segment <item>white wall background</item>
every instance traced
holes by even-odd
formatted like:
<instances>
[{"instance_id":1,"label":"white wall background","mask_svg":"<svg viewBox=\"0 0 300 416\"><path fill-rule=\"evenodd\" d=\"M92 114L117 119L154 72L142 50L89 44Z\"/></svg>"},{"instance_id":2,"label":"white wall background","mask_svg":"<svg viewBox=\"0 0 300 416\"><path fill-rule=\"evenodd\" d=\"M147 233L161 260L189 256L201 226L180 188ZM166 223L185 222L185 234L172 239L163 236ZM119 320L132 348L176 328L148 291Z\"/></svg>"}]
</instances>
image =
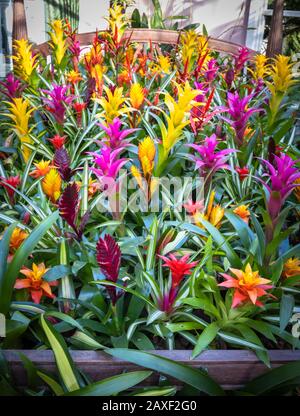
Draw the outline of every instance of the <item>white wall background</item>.
<instances>
[{"instance_id":1,"label":"white wall background","mask_svg":"<svg viewBox=\"0 0 300 416\"><path fill-rule=\"evenodd\" d=\"M106 28L107 24L104 18L108 14L109 0L80 0L79 7L79 12L80 16L79 23L79 33L90 32L94 31L97 29L102 30ZM25 6L28 32L29 39L33 42L38 44L46 41L46 34L45 13L44 0L25 0L24 2Z\"/></svg>"},{"instance_id":2,"label":"white wall background","mask_svg":"<svg viewBox=\"0 0 300 416\"><path fill-rule=\"evenodd\" d=\"M185 15L190 19L181 21L181 26L185 26L189 23L197 23L204 24L208 31L209 35L236 42L242 42L245 35L245 31L243 27L245 6L245 0L189 0L185 1L179 0L160 0L164 16ZM136 5L141 13L145 12L148 18L152 16L153 12L152 0L136 0Z\"/></svg>"}]
</instances>

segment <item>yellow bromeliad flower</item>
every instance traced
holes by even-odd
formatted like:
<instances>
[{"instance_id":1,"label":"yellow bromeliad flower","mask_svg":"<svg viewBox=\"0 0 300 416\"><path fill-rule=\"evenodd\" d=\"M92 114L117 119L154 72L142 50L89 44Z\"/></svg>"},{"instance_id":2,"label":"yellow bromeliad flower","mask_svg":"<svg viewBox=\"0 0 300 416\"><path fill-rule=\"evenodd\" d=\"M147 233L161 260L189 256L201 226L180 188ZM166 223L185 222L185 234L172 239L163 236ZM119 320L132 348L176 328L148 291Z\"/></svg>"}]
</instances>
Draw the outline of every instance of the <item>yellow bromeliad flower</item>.
<instances>
[{"instance_id":1,"label":"yellow bromeliad flower","mask_svg":"<svg viewBox=\"0 0 300 416\"><path fill-rule=\"evenodd\" d=\"M271 93L271 98L269 104L270 109L272 116L272 121L274 121L282 100L285 95L288 91L290 87L297 82L293 79L292 67L293 65L290 61L290 57L279 55L273 60L273 63L270 68L271 82L267 82L267 84Z\"/></svg>"},{"instance_id":2,"label":"yellow bromeliad flower","mask_svg":"<svg viewBox=\"0 0 300 416\"><path fill-rule=\"evenodd\" d=\"M29 81L32 74L34 70L38 64L37 59L37 55L33 56L32 47L27 40L23 39L14 41L14 54L12 58L15 64L14 69L18 76L25 81Z\"/></svg>"},{"instance_id":3,"label":"yellow bromeliad flower","mask_svg":"<svg viewBox=\"0 0 300 416\"><path fill-rule=\"evenodd\" d=\"M43 180L42 183L42 188L44 193L48 196L51 201L51 202L56 203L56 202L60 196L61 192L61 187L62 183L61 178L59 174L55 168L52 168L46 175Z\"/></svg>"},{"instance_id":4,"label":"yellow bromeliad flower","mask_svg":"<svg viewBox=\"0 0 300 416\"><path fill-rule=\"evenodd\" d=\"M138 109L140 108L143 103L145 97L144 96L144 92L142 87L139 83L135 83L131 85L130 92L130 103L133 108Z\"/></svg>"},{"instance_id":5,"label":"yellow bromeliad flower","mask_svg":"<svg viewBox=\"0 0 300 416\"><path fill-rule=\"evenodd\" d=\"M163 74L170 74L171 70L171 64L169 56L159 55L157 61L155 62L151 62L150 65L150 69L152 73Z\"/></svg>"},{"instance_id":6,"label":"yellow bromeliad flower","mask_svg":"<svg viewBox=\"0 0 300 416\"><path fill-rule=\"evenodd\" d=\"M138 149L138 155L142 168L145 179L152 175L152 173L154 165L154 160L156 152L156 150L155 145L153 141L150 137L146 137L142 142L140 142Z\"/></svg>"},{"instance_id":7,"label":"yellow bromeliad flower","mask_svg":"<svg viewBox=\"0 0 300 416\"><path fill-rule=\"evenodd\" d=\"M31 114L35 109L33 108L29 108L29 103L26 99L20 98L13 98L12 102L8 102L10 113L6 115L12 120L11 125L19 138L21 143L21 149L25 163L29 158L31 153L31 149L26 146L26 143L31 144L32 140L29 135L31 130L29 127L29 121Z\"/></svg>"},{"instance_id":8,"label":"yellow bromeliad flower","mask_svg":"<svg viewBox=\"0 0 300 416\"><path fill-rule=\"evenodd\" d=\"M109 18L105 20L107 20L109 24L109 27L112 38L116 44L119 44L124 33L129 24L129 20L125 13L123 11L123 7L120 5L116 4L111 8L109 10Z\"/></svg>"},{"instance_id":9,"label":"yellow bromeliad flower","mask_svg":"<svg viewBox=\"0 0 300 416\"><path fill-rule=\"evenodd\" d=\"M133 176L136 180L140 188L143 188L143 179L141 174L138 168L134 165L132 165L130 169Z\"/></svg>"},{"instance_id":10,"label":"yellow bromeliad flower","mask_svg":"<svg viewBox=\"0 0 300 416\"><path fill-rule=\"evenodd\" d=\"M215 191L212 191L210 197L206 211L204 213L197 211L193 214L193 218L195 222L199 227L204 229L205 228L202 224L200 220L201 219L203 219L210 222L214 227L219 228L221 225L221 223L225 213L225 209L223 208L219 204L215 205L214 204L215 195Z\"/></svg>"},{"instance_id":11,"label":"yellow bromeliad flower","mask_svg":"<svg viewBox=\"0 0 300 416\"><path fill-rule=\"evenodd\" d=\"M270 66L268 64L268 59L265 55L261 54L257 54L254 58L254 61L255 67L253 70L249 68L249 70L253 76L255 80L262 79L263 79L268 75L270 70Z\"/></svg>"},{"instance_id":12,"label":"yellow bromeliad flower","mask_svg":"<svg viewBox=\"0 0 300 416\"><path fill-rule=\"evenodd\" d=\"M195 90L191 88L187 81L183 86L177 85L178 95L178 101L176 102L174 98L168 93L165 96L165 102L170 114L169 116L166 116L167 123L167 127L161 124L161 130L162 142L165 153L164 158L167 157L168 153L181 137L183 128L189 124L190 122L188 118L189 112L193 106L199 105L193 99L199 94L199 90Z\"/></svg>"},{"instance_id":13,"label":"yellow bromeliad flower","mask_svg":"<svg viewBox=\"0 0 300 416\"><path fill-rule=\"evenodd\" d=\"M294 193L299 202L300 202L300 178L296 179L294 183L299 184L299 186L296 186L293 191L294 191Z\"/></svg>"},{"instance_id":14,"label":"yellow bromeliad flower","mask_svg":"<svg viewBox=\"0 0 300 416\"><path fill-rule=\"evenodd\" d=\"M205 56L204 63L210 59L208 51L208 42L207 37L203 35L198 35L194 30L190 30L182 33L180 38L181 50L181 56L183 65L187 72L191 71L196 60L200 58Z\"/></svg>"},{"instance_id":15,"label":"yellow bromeliad flower","mask_svg":"<svg viewBox=\"0 0 300 416\"><path fill-rule=\"evenodd\" d=\"M232 211L237 215L247 224L248 224L250 215L250 211L248 209L249 206L247 205L241 205L239 206Z\"/></svg>"},{"instance_id":16,"label":"yellow bromeliad flower","mask_svg":"<svg viewBox=\"0 0 300 416\"><path fill-rule=\"evenodd\" d=\"M170 116L172 120L175 127L179 126L186 118L186 114L190 111L192 107L198 105L198 103L194 101L195 97L198 95L200 91L196 89L192 89L188 81L183 85L185 86L177 85L178 97L177 103L174 98L168 92L165 97L165 102L169 110Z\"/></svg>"},{"instance_id":17,"label":"yellow bromeliad flower","mask_svg":"<svg viewBox=\"0 0 300 416\"><path fill-rule=\"evenodd\" d=\"M52 30L49 34L51 39L50 45L54 52L57 64L60 65L61 62L65 55L67 49L66 38L64 32L64 28L65 28L63 20L55 20L50 23L50 26Z\"/></svg>"},{"instance_id":18,"label":"yellow bromeliad flower","mask_svg":"<svg viewBox=\"0 0 300 416\"><path fill-rule=\"evenodd\" d=\"M285 278L291 277L299 275L300 277L300 259L295 257L296 258L289 258L285 263L283 269L282 276Z\"/></svg>"},{"instance_id":19,"label":"yellow bromeliad flower","mask_svg":"<svg viewBox=\"0 0 300 416\"><path fill-rule=\"evenodd\" d=\"M99 103L102 107L104 111L104 114L98 114L97 117L100 118L104 117L107 123L112 123L114 118L118 117L129 110L129 109L124 106L125 99L123 96L123 87L118 87L111 91L108 87L104 86L104 89L106 93L106 97L96 98L95 101Z\"/></svg>"}]
</instances>

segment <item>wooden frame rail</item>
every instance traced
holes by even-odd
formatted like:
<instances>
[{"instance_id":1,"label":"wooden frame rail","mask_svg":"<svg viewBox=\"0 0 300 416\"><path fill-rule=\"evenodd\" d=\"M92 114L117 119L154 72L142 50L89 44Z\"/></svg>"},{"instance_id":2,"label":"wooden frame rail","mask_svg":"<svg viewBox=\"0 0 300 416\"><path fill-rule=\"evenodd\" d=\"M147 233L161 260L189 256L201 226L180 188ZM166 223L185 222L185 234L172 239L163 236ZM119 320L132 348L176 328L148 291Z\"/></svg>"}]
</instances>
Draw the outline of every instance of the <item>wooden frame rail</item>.
<instances>
[{"instance_id":1,"label":"wooden frame rail","mask_svg":"<svg viewBox=\"0 0 300 416\"><path fill-rule=\"evenodd\" d=\"M255 378L269 371L267 367L256 356L254 352L245 350L207 350L203 352L196 358L191 361L191 350L155 350L150 352L156 355L174 360L194 368L201 368L207 370L209 375L225 389L235 389L240 388ZM125 370L130 371L140 370L141 368L136 365L120 359L115 358L101 351L79 351L71 350L70 353L76 365L95 382L121 373ZM3 350L4 355L8 362L12 371L17 386L26 386L27 380L26 371L19 353L21 352L25 355L42 371L53 373L57 372L53 352L49 350ZM284 350L270 350L269 355L272 368L300 360L300 351ZM159 377L155 373L141 384L144 386L156 385ZM174 385L181 386L181 382L177 380L170 380Z\"/></svg>"},{"instance_id":2,"label":"wooden frame rail","mask_svg":"<svg viewBox=\"0 0 300 416\"><path fill-rule=\"evenodd\" d=\"M174 45L178 43L181 32L172 30L152 29L129 29L125 31L124 38L136 43L143 44L151 42L153 45L166 44ZM208 38L208 45L210 49L227 54L234 55L238 54L241 45L235 43L213 38ZM78 34L77 38L81 45L90 45L96 35L96 31L87 33ZM45 56L49 55L50 52L48 42L43 43L35 46L35 50ZM255 55L256 51L250 50L251 55Z\"/></svg>"}]
</instances>

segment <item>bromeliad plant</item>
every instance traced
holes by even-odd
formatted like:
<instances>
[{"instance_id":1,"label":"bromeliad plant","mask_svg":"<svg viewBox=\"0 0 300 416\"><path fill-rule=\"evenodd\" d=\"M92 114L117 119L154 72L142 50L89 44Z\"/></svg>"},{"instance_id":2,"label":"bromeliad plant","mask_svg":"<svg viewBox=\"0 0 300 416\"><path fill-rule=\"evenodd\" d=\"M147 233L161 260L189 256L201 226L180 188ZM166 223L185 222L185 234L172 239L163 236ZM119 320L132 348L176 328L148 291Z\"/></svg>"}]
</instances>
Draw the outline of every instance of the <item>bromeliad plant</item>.
<instances>
[{"instance_id":1,"label":"bromeliad plant","mask_svg":"<svg viewBox=\"0 0 300 416\"><path fill-rule=\"evenodd\" d=\"M299 94L288 57L279 56L271 60L242 48L236 56L222 56L210 49L207 37L192 30L184 31L175 48L154 49L151 44L141 50L128 38L129 17L118 4L110 10L108 31L97 33L90 48L81 48L76 33L68 22L56 21L50 23L49 59L45 60L26 40L17 41L14 50L14 72L1 82L0 173L1 212L0 217L0 311L7 317L7 336L2 343L3 348L43 348L48 343L41 331L50 323L69 348L96 349L119 347L144 349L167 348L191 348L195 357L206 348L250 348L269 366L267 348L299 348L299 341L290 333L290 317L299 307L300 261L299 223L300 213L300 192L299 133L296 126Z\"/></svg>"}]
</instances>

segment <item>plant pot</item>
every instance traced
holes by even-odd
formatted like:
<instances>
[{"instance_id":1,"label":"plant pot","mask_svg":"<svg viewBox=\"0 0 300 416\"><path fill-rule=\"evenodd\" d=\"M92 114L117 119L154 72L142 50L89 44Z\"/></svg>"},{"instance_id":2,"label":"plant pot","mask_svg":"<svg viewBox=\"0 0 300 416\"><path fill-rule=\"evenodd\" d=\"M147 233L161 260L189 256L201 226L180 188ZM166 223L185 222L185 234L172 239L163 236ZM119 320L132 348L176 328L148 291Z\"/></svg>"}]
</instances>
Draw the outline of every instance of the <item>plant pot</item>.
<instances>
[{"instance_id":1,"label":"plant pot","mask_svg":"<svg viewBox=\"0 0 300 416\"><path fill-rule=\"evenodd\" d=\"M191 351L185 350L157 350L148 352L197 368L202 368L208 371L209 375L226 390L236 389L240 388L250 381L269 370L256 356L253 352L244 350L207 350L194 360L190 360ZM122 373L126 370L130 371L142 369L136 365L113 357L101 351L70 351L72 357L77 367L93 379L92 380L96 381ZM19 353L23 353L40 369L51 373L55 373L56 367L54 356L51 350L37 351L39 350L5 350L4 355L9 363L17 386L26 386L26 373L21 359ZM292 362L300 360L300 351L284 350L269 350L271 366L273 368ZM157 384L158 378L155 373L141 385L146 386ZM182 384L177 380L171 380L174 385L180 386Z\"/></svg>"}]
</instances>

